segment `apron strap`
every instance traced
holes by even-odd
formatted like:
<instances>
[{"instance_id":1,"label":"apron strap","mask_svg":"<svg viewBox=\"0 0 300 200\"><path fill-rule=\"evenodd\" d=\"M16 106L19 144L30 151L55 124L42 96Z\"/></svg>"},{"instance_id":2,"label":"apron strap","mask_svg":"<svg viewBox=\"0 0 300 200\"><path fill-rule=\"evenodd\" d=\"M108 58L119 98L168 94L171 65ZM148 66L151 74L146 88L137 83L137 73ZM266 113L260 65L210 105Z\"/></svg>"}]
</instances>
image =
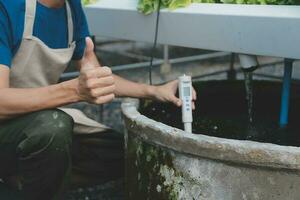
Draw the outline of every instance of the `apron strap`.
<instances>
[{"instance_id":1,"label":"apron strap","mask_svg":"<svg viewBox=\"0 0 300 200\"><path fill-rule=\"evenodd\" d=\"M30 38L32 37L33 33L34 21L35 23L36 8L37 0L26 0L25 4L26 4L25 16L25 20L23 38L31 39ZM68 25L68 44L69 46L72 44L73 40L74 29L73 22L72 14L69 2L69 0L66 0L67 21Z\"/></svg>"},{"instance_id":2,"label":"apron strap","mask_svg":"<svg viewBox=\"0 0 300 200\"><path fill-rule=\"evenodd\" d=\"M25 18L24 29L23 38L27 38L28 39L32 37L33 32L33 28L35 19L36 9L37 0L26 0L25 2L26 6L25 13Z\"/></svg>"},{"instance_id":3,"label":"apron strap","mask_svg":"<svg viewBox=\"0 0 300 200\"><path fill-rule=\"evenodd\" d=\"M67 17L68 25L68 43L70 47L72 43L73 42L74 26L73 22L72 13L69 2L69 0L66 0Z\"/></svg>"}]
</instances>

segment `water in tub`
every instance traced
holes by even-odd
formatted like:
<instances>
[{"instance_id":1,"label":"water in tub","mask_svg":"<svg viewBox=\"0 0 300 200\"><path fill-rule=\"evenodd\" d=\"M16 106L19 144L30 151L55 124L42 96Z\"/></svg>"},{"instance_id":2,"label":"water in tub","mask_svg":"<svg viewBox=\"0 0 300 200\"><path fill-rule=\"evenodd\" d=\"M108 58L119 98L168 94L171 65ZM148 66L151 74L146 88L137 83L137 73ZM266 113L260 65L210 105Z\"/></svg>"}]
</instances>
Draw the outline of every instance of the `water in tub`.
<instances>
[{"instance_id":1,"label":"water in tub","mask_svg":"<svg viewBox=\"0 0 300 200\"><path fill-rule=\"evenodd\" d=\"M300 146L300 129L299 125L300 111L300 84L293 84L291 90L291 105L289 126L285 129L280 129L278 122L280 110L281 86L281 82L257 81L251 80L251 74L249 78L246 82L242 81L212 81L193 83L198 95L196 105L197 109L194 113L193 133L225 138L244 140L249 140L293 146ZM181 114L181 109L177 108L170 104L163 104L152 102L144 102L140 111L147 116L151 118L169 125L175 127L182 129Z\"/></svg>"}]
</instances>

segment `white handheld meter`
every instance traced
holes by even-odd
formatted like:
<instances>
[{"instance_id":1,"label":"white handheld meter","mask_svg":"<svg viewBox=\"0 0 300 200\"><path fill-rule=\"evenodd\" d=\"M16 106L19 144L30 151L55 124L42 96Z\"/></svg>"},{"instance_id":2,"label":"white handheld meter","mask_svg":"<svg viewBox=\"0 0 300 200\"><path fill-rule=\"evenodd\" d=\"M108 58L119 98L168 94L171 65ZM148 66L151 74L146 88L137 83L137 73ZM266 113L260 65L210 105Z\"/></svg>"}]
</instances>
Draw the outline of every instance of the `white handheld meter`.
<instances>
[{"instance_id":1,"label":"white handheld meter","mask_svg":"<svg viewBox=\"0 0 300 200\"><path fill-rule=\"evenodd\" d=\"M192 111L192 84L191 77L189 76L184 75L180 77L179 78L179 96L182 101L182 121L184 124L184 128L186 132L192 133L192 124L193 120Z\"/></svg>"}]
</instances>

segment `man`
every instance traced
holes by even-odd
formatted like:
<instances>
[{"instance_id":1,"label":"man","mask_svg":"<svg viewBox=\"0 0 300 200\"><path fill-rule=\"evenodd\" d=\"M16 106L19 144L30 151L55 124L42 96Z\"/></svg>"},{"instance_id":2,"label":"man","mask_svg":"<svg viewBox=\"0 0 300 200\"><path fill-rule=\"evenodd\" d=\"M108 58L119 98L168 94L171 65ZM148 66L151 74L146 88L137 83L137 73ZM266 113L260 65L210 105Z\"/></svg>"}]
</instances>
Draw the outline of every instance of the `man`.
<instances>
[{"instance_id":1,"label":"man","mask_svg":"<svg viewBox=\"0 0 300 200\"><path fill-rule=\"evenodd\" d=\"M114 75L108 67L101 67L93 51L93 43L88 37L89 33L87 23L79 0L0 0L0 138L0 177L7 185L15 176L23 198L31 200L63 199L63 195L70 177L71 168L72 152L77 151L73 156L73 171L81 172L84 176L90 170L85 170L83 165L75 159L83 159L83 161L98 159L98 171L90 171L91 175L97 178L108 175L122 176L123 158L122 138L116 134L107 132L89 136L100 141L90 146L81 140L87 141L86 137L72 136L74 123L73 118L64 112L55 108L72 103L83 101L100 105L111 101L116 97L127 97L148 98L165 102L172 102L178 106L182 103L175 95L178 85L176 81L160 86L152 86L131 82ZM60 75L72 59L77 61L80 74L78 78L57 84ZM89 155L89 148L99 149L95 155ZM71 149L72 139L76 142ZM76 154L85 152L82 157Z\"/></svg>"}]
</instances>

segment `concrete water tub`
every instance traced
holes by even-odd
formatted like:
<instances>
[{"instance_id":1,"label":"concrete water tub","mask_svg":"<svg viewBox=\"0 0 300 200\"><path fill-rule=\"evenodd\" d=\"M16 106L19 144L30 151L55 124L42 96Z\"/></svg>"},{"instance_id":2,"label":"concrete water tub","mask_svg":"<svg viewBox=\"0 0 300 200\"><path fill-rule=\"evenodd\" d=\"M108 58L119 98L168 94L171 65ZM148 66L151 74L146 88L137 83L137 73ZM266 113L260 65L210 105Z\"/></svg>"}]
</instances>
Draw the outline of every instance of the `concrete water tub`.
<instances>
[{"instance_id":1,"label":"concrete water tub","mask_svg":"<svg viewBox=\"0 0 300 200\"><path fill-rule=\"evenodd\" d=\"M300 199L300 148L289 146L282 146L269 143L265 143L243 140L227 139L199 134L190 134L176 128L167 125L149 118L139 112L139 101L132 99L128 99L122 105L122 110L127 128L126 139L126 195L127 199L134 199L141 200L148 199L163 200L167 199L202 200L296 200ZM172 116L177 113L171 113Z\"/></svg>"}]
</instances>

